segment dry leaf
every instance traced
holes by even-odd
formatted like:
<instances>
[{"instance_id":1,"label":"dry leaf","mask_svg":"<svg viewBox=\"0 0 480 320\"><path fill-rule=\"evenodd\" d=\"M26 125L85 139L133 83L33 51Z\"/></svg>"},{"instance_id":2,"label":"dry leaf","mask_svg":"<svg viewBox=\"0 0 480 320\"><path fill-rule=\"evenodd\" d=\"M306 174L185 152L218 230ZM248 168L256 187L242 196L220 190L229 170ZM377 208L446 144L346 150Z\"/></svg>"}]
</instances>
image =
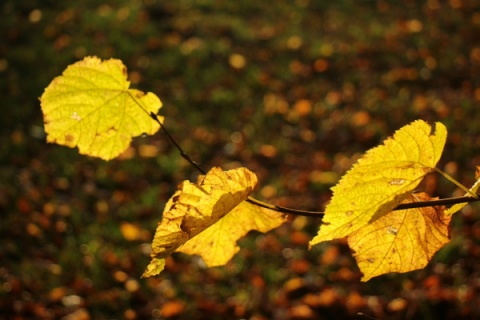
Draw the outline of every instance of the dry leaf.
<instances>
[{"instance_id":1,"label":"dry leaf","mask_svg":"<svg viewBox=\"0 0 480 320\"><path fill-rule=\"evenodd\" d=\"M266 230L266 221L270 219L277 221L278 218L265 211L259 210L243 203L239 208L237 206L247 199L257 181L255 174L245 168L240 168L228 171L223 171L219 168L213 168L204 176L200 176L196 184L184 180L180 188L168 202L165 208L162 219L157 228L152 245L152 261L143 276L145 277L158 274L164 268L164 258L179 248L191 239L205 231L207 232L205 236L200 236L199 240L185 246L189 253L203 255L209 263L219 265L219 261L225 261L227 254L234 254L237 250L232 241L236 242L235 237L241 236L246 232L243 228L238 229L238 225L247 223L244 219L246 215L250 229ZM207 255L203 252L209 248L215 248L218 257L212 254ZM223 239L219 239L217 234L212 235L208 229L212 227L214 232L223 235ZM225 216L233 212L234 219ZM205 248L199 248L202 243L208 246ZM249 220L252 216L257 218Z\"/></svg>"},{"instance_id":2,"label":"dry leaf","mask_svg":"<svg viewBox=\"0 0 480 320\"><path fill-rule=\"evenodd\" d=\"M355 252L354 256L363 275L362 281L366 281L373 277L391 272L406 272L418 269L424 268L438 250L450 241L449 232L449 226L451 215L445 215L445 207L426 207L392 211L348 236L348 243L351 249ZM424 193L411 195L404 203L434 200Z\"/></svg>"},{"instance_id":3,"label":"dry leaf","mask_svg":"<svg viewBox=\"0 0 480 320\"><path fill-rule=\"evenodd\" d=\"M197 236L191 239L176 251L185 253L200 255L208 267L225 265L240 249L236 243L238 239L246 235L249 231L254 230L262 232L267 232L279 226L285 221L284 217L281 213L256 206L246 202L242 202L230 212L214 224Z\"/></svg>"}]
</instances>

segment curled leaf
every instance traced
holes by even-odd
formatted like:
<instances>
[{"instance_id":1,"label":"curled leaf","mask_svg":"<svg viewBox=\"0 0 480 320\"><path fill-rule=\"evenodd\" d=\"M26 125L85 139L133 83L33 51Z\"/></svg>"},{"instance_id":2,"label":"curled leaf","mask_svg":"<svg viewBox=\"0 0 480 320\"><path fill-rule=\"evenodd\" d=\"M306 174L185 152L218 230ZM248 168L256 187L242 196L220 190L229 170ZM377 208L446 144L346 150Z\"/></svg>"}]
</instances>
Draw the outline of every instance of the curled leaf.
<instances>
[{"instance_id":1,"label":"curled leaf","mask_svg":"<svg viewBox=\"0 0 480 320\"><path fill-rule=\"evenodd\" d=\"M392 211L348 236L348 244L354 252L354 256L363 275L362 281L366 281L373 277L391 272L406 272L418 269L424 268L438 250L450 241L449 230L451 215L445 215L445 207L425 207ZM424 193L410 195L403 203L434 200Z\"/></svg>"},{"instance_id":2,"label":"curled leaf","mask_svg":"<svg viewBox=\"0 0 480 320\"><path fill-rule=\"evenodd\" d=\"M130 84L127 80L127 73L126 68L120 60L114 59L103 61L95 57L88 57L69 66L62 75L54 79L45 90L41 98L41 106L44 116L45 130L47 134L47 141L70 147L78 147L80 153L109 160L119 155L128 148L132 138L144 133L153 134L158 131L159 125L149 117L150 112L157 113L162 104L156 95L129 88ZM164 119L159 117L160 122Z\"/></svg>"},{"instance_id":3,"label":"curled leaf","mask_svg":"<svg viewBox=\"0 0 480 320\"><path fill-rule=\"evenodd\" d=\"M196 184L185 180L172 198L167 202L162 219L157 228L152 245L152 261L143 276L151 276L157 274L163 269L162 260L167 256L195 237L201 237L199 241L190 243L186 248L189 253L202 255L201 249L197 245L203 241L209 242L208 237L212 237L211 242L216 242L216 250L223 250L222 246L231 247L234 236L228 232L235 229L235 225L245 223L244 214L251 218L251 211L260 213L242 202L248 198L257 181L256 175L244 167L228 171L223 171L219 168L213 168L204 176L199 177ZM262 218L255 218L249 223L260 230L265 230L262 224ZM215 262L217 266L219 261L225 261L225 253ZM213 236L208 231L212 226L214 232ZM237 219L230 217L226 218L231 212ZM239 230L233 233L241 236ZM202 232L207 232L205 236L200 236ZM217 239L220 235L224 239ZM232 253L231 249L224 249ZM232 255L237 251L233 250Z\"/></svg>"}]
</instances>

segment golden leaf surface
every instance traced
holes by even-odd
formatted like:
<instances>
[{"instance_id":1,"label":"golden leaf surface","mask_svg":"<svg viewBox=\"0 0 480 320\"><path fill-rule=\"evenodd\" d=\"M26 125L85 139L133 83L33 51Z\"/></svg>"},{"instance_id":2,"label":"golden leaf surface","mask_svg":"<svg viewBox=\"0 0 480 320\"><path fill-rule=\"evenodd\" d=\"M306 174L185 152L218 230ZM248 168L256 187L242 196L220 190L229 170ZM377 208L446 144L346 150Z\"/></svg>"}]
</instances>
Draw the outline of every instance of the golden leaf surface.
<instances>
[{"instance_id":1,"label":"golden leaf surface","mask_svg":"<svg viewBox=\"0 0 480 320\"><path fill-rule=\"evenodd\" d=\"M261 232L267 232L279 226L285 222L284 215L275 211L259 207L247 202L242 202L226 215L217 222L201 233L188 241L176 251L192 255L197 255L201 256L207 266L210 267L225 265L240 249L236 242L250 231L255 230Z\"/></svg>"},{"instance_id":2,"label":"golden leaf surface","mask_svg":"<svg viewBox=\"0 0 480 320\"><path fill-rule=\"evenodd\" d=\"M433 127L420 119L399 129L392 138L387 139L384 144L370 150L345 174L337 185L332 188L333 196L326 209L322 225L317 236L311 240L310 246L326 241L347 236L391 211L412 193L424 176L433 171L442 153L447 133L445 126L437 122Z\"/></svg>"},{"instance_id":3,"label":"golden leaf surface","mask_svg":"<svg viewBox=\"0 0 480 320\"><path fill-rule=\"evenodd\" d=\"M244 167L223 172L220 168L213 168L204 176L200 176L195 184L185 180L180 186L179 189L167 203L165 207L162 219L157 228L152 245L151 262L143 276L146 277L158 274L164 267L164 258L193 238L204 232L212 226L216 229L219 222L224 227L218 227L219 232L227 232L224 239L218 239L216 234L214 240L219 242L216 247L219 251L222 243L227 247L233 245L227 242L232 240L226 228L231 222L234 226L245 222L244 220L222 219L233 210L234 216L249 214L247 209L239 211L234 209L247 199L257 182L256 175ZM262 222L265 217L258 217L248 223L253 227L263 228ZM194 241L194 254L202 254ZM242 204L241 208L251 208ZM200 237L201 241L207 237Z\"/></svg>"},{"instance_id":4,"label":"golden leaf surface","mask_svg":"<svg viewBox=\"0 0 480 320\"><path fill-rule=\"evenodd\" d=\"M391 272L406 272L424 268L435 253L450 241L449 230L451 215L445 215L445 207L436 206L392 211L348 236L347 240L350 247L355 252L354 256L360 269L363 274L362 281L366 281L376 276ZM404 203L433 200L425 193L411 195Z\"/></svg>"},{"instance_id":5,"label":"golden leaf surface","mask_svg":"<svg viewBox=\"0 0 480 320\"><path fill-rule=\"evenodd\" d=\"M127 73L126 68L120 60L114 59L103 61L96 57L88 57L67 67L63 74L53 80L45 90L40 99L48 142L73 147L78 146L80 153L108 160L116 157L128 148L133 137L143 134L153 134L158 131L159 125L149 117L150 112L157 113L162 104L158 97L152 93L146 94L139 90L129 89L130 83L127 79ZM164 121L160 116L158 121Z\"/></svg>"}]
</instances>

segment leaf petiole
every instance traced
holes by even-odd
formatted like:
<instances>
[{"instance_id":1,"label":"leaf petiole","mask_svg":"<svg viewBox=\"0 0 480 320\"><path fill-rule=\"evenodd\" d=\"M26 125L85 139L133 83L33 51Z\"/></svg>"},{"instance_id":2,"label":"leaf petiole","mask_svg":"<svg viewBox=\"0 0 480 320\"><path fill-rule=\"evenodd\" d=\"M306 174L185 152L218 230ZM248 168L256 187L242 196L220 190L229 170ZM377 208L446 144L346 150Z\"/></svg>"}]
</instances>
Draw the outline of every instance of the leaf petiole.
<instances>
[{"instance_id":1,"label":"leaf petiole","mask_svg":"<svg viewBox=\"0 0 480 320\"><path fill-rule=\"evenodd\" d=\"M472 197L476 199L479 199L479 196L470 190L462 184L449 175L445 172L437 168L434 168L435 171L440 174L448 180L464 191Z\"/></svg>"}]
</instances>

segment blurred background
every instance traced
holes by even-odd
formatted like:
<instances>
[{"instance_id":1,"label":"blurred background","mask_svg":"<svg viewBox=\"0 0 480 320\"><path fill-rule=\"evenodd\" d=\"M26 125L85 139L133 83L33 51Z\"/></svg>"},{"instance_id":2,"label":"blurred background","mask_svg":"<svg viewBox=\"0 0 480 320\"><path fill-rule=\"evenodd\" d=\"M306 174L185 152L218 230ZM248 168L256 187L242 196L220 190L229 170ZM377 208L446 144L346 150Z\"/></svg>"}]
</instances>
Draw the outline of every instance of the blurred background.
<instances>
[{"instance_id":1,"label":"blurred background","mask_svg":"<svg viewBox=\"0 0 480 320\"><path fill-rule=\"evenodd\" d=\"M241 241L242 251L225 267L206 269L200 259L179 254L168 258L166 270L157 278L140 279L149 259L149 246L166 201L183 179L196 179L197 172L183 160L162 134L137 138L121 158L108 162L79 155L76 149L46 144L39 99L47 85L69 65L88 55L121 59L128 68L132 87L156 93L162 100L166 126L192 158L205 165L231 168L245 165L261 179L255 197L274 203L305 210L322 210L330 197L329 190L362 153L416 118L444 123L450 134L439 167L469 187L474 181L475 166L480 165L480 0L421 1L264 1L182 0L176 1L130 0L104 1L3 0L0 5L0 93L2 109L0 120L0 319L370 319L470 319L480 318L480 207L473 204L456 215L452 224L452 242L440 251L424 270L382 276L365 283L344 241L334 241L308 249L308 241L318 232L319 219L298 217L269 234L252 233ZM420 188L442 198L463 194L439 176L429 176Z\"/></svg>"}]
</instances>

